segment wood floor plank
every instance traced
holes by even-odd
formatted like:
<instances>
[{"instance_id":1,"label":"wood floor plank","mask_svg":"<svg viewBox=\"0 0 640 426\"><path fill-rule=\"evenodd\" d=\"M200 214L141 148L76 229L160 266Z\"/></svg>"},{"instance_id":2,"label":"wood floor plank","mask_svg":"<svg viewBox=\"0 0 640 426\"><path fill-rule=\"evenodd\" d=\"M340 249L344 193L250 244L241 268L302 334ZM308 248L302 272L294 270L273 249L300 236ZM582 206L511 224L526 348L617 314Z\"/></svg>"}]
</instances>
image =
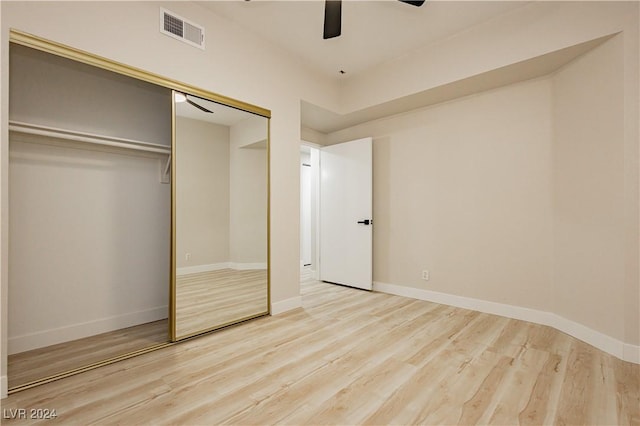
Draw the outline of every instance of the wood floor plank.
<instances>
[{"instance_id":1,"label":"wood floor plank","mask_svg":"<svg viewBox=\"0 0 640 426\"><path fill-rule=\"evenodd\" d=\"M617 407L617 415L618 423L622 425L640 425L640 364L631 364L611 357L616 383Z\"/></svg>"},{"instance_id":2,"label":"wood floor plank","mask_svg":"<svg viewBox=\"0 0 640 426\"><path fill-rule=\"evenodd\" d=\"M181 337L186 336L268 311L267 300L267 270L237 270L227 269L211 271L176 276L176 336Z\"/></svg>"},{"instance_id":3,"label":"wood floor plank","mask_svg":"<svg viewBox=\"0 0 640 426\"><path fill-rule=\"evenodd\" d=\"M438 361L435 355L419 367L416 373L409 378L388 397L374 408L373 412L364 420L363 424L373 425L386 424L416 424L422 411L426 406L428 401L432 401L438 394L442 384L449 378L455 375L460 365L465 362L465 358L458 354L449 352L442 346L435 350L438 354L447 357L448 363L444 364Z\"/></svg>"},{"instance_id":4,"label":"wood floor plank","mask_svg":"<svg viewBox=\"0 0 640 426\"><path fill-rule=\"evenodd\" d=\"M495 395L496 390L504 379L510 365L512 365L513 359L505 356L501 356L475 392L470 398L466 400L462 406L461 414L457 424L478 424L490 405L492 399Z\"/></svg>"},{"instance_id":5,"label":"wood floor plank","mask_svg":"<svg viewBox=\"0 0 640 426\"><path fill-rule=\"evenodd\" d=\"M274 317L264 317L134 358L14 394L2 401L3 409L56 408L59 418L45 423L74 424L176 424L185 425L218 424L250 425L255 424L375 424L640 424L640 366L623 362L567 335L544 326L441 305L317 282L307 277L301 289L303 307ZM30 424L39 422L4 418L2 424Z\"/></svg>"},{"instance_id":6,"label":"wood floor plank","mask_svg":"<svg viewBox=\"0 0 640 426\"><path fill-rule=\"evenodd\" d=\"M594 391L593 384L593 367L595 352L586 344L576 340L571 346L571 351L568 356L568 361L565 369L562 392L558 404L558 411L554 423L561 425L568 425L587 424L589 407L592 402L592 395Z\"/></svg>"},{"instance_id":7,"label":"wood floor plank","mask_svg":"<svg viewBox=\"0 0 640 426\"><path fill-rule=\"evenodd\" d=\"M10 388L18 387L28 383L118 356L144 349L148 347L167 342L169 337L168 321L165 319L100 334L93 336L15 354L8 355L8 379Z\"/></svg>"},{"instance_id":8,"label":"wood floor plank","mask_svg":"<svg viewBox=\"0 0 640 426\"><path fill-rule=\"evenodd\" d=\"M415 373L416 368L407 364L397 361L391 357L381 363L373 366L364 374L359 376L347 386L336 391L329 399L307 411L300 420L294 418L288 419L297 424L359 424L371 414L372 406L371 401L383 401L402 383ZM312 406L307 403L307 407Z\"/></svg>"},{"instance_id":9,"label":"wood floor plank","mask_svg":"<svg viewBox=\"0 0 640 426\"><path fill-rule=\"evenodd\" d=\"M485 412L479 422L487 424L518 424L520 420L520 414L526 407L531 396L537 376L535 373L542 371L549 357L554 356L546 352L533 349L526 349L518 354L507 370L500 385L494 391L490 407Z\"/></svg>"},{"instance_id":10,"label":"wood floor plank","mask_svg":"<svg viewBox=\"0 0 640 426\"><path fill-rule=\"evenodd\" d=\"M549 390L552 388L552 383L559 383L562 381L557 377L561 374L560 367L562 359L558 354L549 354L541 370L537 373L528 398L527 404L519 414L518 419L520 424L525 425L533 425L546 424L548 406L554 402L550 398Z\"/></svg>"}]
</instances>

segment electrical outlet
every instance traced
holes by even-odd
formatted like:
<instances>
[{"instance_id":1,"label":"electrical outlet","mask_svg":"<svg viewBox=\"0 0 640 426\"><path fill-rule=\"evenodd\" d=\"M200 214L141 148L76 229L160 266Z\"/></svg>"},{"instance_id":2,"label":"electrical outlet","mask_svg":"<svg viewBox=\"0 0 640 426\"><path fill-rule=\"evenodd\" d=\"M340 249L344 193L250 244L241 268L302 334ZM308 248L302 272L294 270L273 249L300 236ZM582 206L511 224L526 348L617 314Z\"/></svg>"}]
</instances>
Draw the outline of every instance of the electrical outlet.
<instances>
[{"instance_id":1,"label":"electrical outlet","mask_svg":"<svg viewBox=\"0 0 640 426\"><path fill-rule=\"evenodd\" d=\"M191 253L186 253L185 256L185 260L190 260L191 258Z\"/></svg>"},{"instance_id":2,"label":"electrical outlet","mask_svg":"<svg viewBox=\"0 0 640 426\"><path fill-rule=\"evenodd\" d=\"M422 273L422 279L426 281L427 280L429 280L429 271L427 270L423 270Z\"/></svg>"}]
</instances>

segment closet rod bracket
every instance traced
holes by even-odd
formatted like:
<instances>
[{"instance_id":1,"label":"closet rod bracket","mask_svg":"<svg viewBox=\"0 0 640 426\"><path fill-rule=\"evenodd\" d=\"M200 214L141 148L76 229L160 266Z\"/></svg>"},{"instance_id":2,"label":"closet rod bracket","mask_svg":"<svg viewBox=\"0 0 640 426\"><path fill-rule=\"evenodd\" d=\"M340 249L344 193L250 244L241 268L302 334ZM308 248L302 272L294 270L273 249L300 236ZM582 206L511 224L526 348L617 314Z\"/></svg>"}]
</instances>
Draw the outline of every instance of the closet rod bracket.
<instances>
[{"instance_id":1,"label":"closet rod bracket","mask_svg":"<svg viewBox=\"0 0 640 426\"><path fill-rule=\"evenodd\" d=\"M169 154L164 165L161 162L160 181L161 183L165 184L169 184L171 181L171 164L172 158L171 154Z\"/></svg>"}]
</instances>

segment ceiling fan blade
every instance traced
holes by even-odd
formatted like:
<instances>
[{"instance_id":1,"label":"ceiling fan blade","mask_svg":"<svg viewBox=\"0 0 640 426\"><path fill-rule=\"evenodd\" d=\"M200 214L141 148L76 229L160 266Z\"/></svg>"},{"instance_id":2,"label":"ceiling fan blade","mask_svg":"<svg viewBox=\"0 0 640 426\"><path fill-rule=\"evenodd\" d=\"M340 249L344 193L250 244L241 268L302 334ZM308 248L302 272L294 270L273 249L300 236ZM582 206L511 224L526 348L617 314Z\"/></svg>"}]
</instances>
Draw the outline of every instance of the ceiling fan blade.
<instances>
[{"instance_id":1,"label":"ceiling fan blade","mask_svg":"<svg viewBox=\"0 0 640 426\"><path fill-rule=\"evenodd\" d=\"M399 1L418 7L422 6L425 2L425 0L399 0Z\"/></svg>"},{"instance_id":2,"label":"ceiling fan blade","mask_svg":"<svg viewBox=\"0 0 640 426\"><path fill-rule=\"evenodd\" d=\"M342 0L325 0L325 4L324 27L323 39L327 39L336 37L341 34L341 24Z\"/></svg>"},{"instance_id":3,"label":"ceiling fan blade","mask_svg":"<svg viewBox=\"0 0 640 426\"><path fill-rule=\"evenodd\" d=\"M213 113L213 111L211 111L194 102L187 98L186 101L193 106L207 113Z\"/></svg>"}]
</instances>

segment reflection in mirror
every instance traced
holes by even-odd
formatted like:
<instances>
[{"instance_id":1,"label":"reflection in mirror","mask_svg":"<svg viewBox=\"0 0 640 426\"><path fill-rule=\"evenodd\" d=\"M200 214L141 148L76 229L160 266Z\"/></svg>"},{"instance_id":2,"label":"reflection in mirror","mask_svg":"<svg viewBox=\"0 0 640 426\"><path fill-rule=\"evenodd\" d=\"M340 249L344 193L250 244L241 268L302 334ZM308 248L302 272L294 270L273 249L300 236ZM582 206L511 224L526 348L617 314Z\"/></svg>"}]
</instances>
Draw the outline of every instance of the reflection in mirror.
<instances>
[{"instance_id":1,"label":"reflection in mirror","mask_svg":"<svg viewBox=\"0 0 640 426\"><path fill-rule=\"evenodd\" d=\"M174 200L175 216L174 278L175 316L174 336L176 340L268 313L267 232L267 214L268 118L190 95L185 95L175 92Z\"/></svg>"}]
</instances>

